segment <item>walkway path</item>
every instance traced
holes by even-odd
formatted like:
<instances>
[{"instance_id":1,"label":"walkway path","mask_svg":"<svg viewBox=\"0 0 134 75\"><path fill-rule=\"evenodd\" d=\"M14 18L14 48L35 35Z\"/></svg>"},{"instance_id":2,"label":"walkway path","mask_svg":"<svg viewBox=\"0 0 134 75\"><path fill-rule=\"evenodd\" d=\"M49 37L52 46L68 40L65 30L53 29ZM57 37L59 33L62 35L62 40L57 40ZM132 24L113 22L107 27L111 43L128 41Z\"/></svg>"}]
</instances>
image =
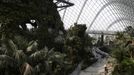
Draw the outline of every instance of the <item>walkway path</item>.
<instances>
[{"instance_id":1,"label":"walkway path","mask_svg":"<svg viewBox=\"0 0 134 75\"><path fill-rule=\"evenodd\" d=\"M112 60L113 62L113 59L109 57L109 54L102 51L98 48L97 47L93 47L92 52L96 59L98 59L98 61L92 65L90 66L86 69L81 71L81 69L82 61L78 66L74 71L75 72L73 72L69 75L105 75L105 68L106 66L108 70L108 74L106 75L110 75L113 69L113 65L112 67L113 64L112 63L108 63L109 59L111 61ZM104 58L101 56L105 55L105 57Z\"/></svg>"},{"instance_id":2,"label":"walkway path","mask_svg":"<svg viewBox=\"0 0 134 75\"><path fill-rule=\"evenodd\" d=\"M80 75L105 75L105 67L107 63L108 60L105 58L99 60L98 61L86 69L82 71L81 71ZM110 75L111 71L110 70L113 70L111 69L113 68L109 69L109 73L109 74L106 75Z\"/></svg>"}]
</instances>

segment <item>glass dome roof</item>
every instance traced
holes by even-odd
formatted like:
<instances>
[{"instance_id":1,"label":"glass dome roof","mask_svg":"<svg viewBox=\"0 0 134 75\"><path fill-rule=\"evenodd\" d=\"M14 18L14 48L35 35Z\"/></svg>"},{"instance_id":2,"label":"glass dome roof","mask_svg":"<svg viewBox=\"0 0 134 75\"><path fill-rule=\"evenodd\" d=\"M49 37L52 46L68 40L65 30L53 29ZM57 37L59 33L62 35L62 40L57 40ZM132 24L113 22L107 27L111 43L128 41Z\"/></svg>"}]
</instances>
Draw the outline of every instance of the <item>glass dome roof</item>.
<instances>
[{"instance_id":1,"label":"glass dome roof","mask_svg":"<svg viewBox=\"0 0 134 75\"><path fill-rule=\"evenodd\" d=\"M82 24L86 24L87 26L87 32L94 31L101 31L105 32L110 31L123 31L126 26L132 26L134 23L134 0L65 0L75 4L73 5L75 6L69 7L61 11L59 11L60 15L66 29L67 29L72 25L74 25L74 23Z\"/></svg>"}]
</instances>

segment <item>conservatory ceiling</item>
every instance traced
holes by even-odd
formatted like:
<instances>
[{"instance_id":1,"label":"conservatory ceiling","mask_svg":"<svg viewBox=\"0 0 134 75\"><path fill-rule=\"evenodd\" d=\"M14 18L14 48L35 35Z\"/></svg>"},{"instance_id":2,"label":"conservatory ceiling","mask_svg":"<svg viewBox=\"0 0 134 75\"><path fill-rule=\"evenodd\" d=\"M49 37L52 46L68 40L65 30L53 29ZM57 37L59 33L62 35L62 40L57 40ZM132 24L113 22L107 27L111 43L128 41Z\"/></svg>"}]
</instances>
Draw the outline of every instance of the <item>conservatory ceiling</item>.
<instances>
[{"instance_id":1,"label":"conservatory ceiling","mask_svg":"<svg viewBox=\"0 0 134 75\"><path fill-rule=\"evenodd\" d=\"M126 26L132 26L134 23L134 0L65 0L75 4L74 5L74 6L69 7L63 10L59 11L60 15L66 29L67 29L75 23L80 24L86 24L87 26L87 32L92 31L105 31L103 32L112 31L123 31Z\"/></svg>"}]
</instances>

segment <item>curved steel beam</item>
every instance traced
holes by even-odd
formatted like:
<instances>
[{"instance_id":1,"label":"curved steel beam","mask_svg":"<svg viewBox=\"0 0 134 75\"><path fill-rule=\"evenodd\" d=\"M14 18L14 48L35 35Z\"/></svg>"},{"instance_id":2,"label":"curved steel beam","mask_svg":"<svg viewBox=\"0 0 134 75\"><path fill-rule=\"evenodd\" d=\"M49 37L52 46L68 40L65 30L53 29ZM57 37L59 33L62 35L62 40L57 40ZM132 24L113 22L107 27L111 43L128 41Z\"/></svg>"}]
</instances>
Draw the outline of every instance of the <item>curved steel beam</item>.
<instances>
[{"instance_id":1,"label":"curved steel beam","mask_svg":"<svg viewBox=\"0 0 134 75\"><path fill-rule=\"evenodd\" d=\"M124 16L125 17L129 18L134 19L134 16L130 16L134 14L134 13L127 12L127 10L123 11L121 11L123 10L119 8L115 9L122 12L115 12L112 14L119 14L120 15L120 14ZM106 16L111 16L111 14L108 14L107 13L111 12L109 11L104 14L106 14L108 15ZM122 17L122 16L119 16L119 18ZM112 8L111 10L113 10ZM125 9L125 8L124 7L124 9ZM104 17L104 19L105 19L105 18Z\"/></svg>"},{"instance_id":2,"label":"curved steel beam","mask_svg":"<svg viewBox=\"0 0 134 75\"><path fill-rule=\"evenodd\" d=\"M131 15L133 15L134 13L133 11L127 11L130 10L132 8L122 7L119 5L114 10L120 11L119 12L126 13ZM119 8L120 6L121 8ZM127 9L129 9L127 10ZM110 12L108 11L108 12ZM112 9L113 10L113 9ZM106 12L107 13L107 12Z\"/></svg>"},{"instance_id":3,"label":"curved steel beam","mask_svg":"<svg viewBox=\"0 0 134 75\"><path fill-rule=\"evenodd\" d=\"M67 10L67 8L65 8L62 18L62 22L63 21ZM69 0L66 1L69 2Z\"/></svg>"},{"instance_id":4,"label":"curved steel beam","mask_svg":"<svg viewBox=\"0 0 134 75\"><path fill-rule=\"evenodd\" d=\"M117 14L122 16L119 16L119 18L123 16L131 19L134 19L134 17L129 14L129 13L120 12L116 12L112 14L118 15ZM111 14L107 14L107 16L111 16ZM104 17L104 19L105 19L105 18Z\"/></svg>"},{"instance_id":5,"label":"curved steel beam","mask_svg":"<svg viewBox=\"0 0 134 75\"><path fill-rule=\"evenodd\" d=\"M113 12L112 14L117 15L118 15L118 18L116 19L123 17L130 18L128 19L133 19L134 21L134 16L130 16L133 14L134 14L134 13L128 12L127 11L127 10L122 11L122 9L117 7L116 10L121 12ZM111 12L109 11L104 14L106 14L108 15L106 16L111 16L111 14L108 14L107 13ZM103 17L105 18L101 18L105 20L107 18ZM124 6L123 9L126 9ZM111 9L111 11L113 10L115 9ZM125 26L124 24L123 26Z\"/></svg>"},{"instance_id":6,"label":"curved steel beam","mask_svg":"<svg viewBox=\"0 0 134 75\"><path fill-rule=\"evenodd\" d=\"M122 21L126 21L124 20L134 22L134 20L133 20L129 18L120 18L110 24L106 29L107 32L109 28L110 28L117 23Z\"/></svg>"},{"instance_id":7,"label":"curved steel beam","mask_svg":"<svg viewBox=\"0 0 134 75\"><path fill-rule=\"evenodd\" d=\"M88 1L89 0L85 0L85 1L82 7L78 16L76 20L76 24L77 23L82 13L85 6Z\"/></svg>"},{"instance_id":8,"label":"curved steel beam","mask_svg":"<svg viewBox=\"0 0 134 75\"><path fill-rule=\"evenodd\" d=\"M134 19L134 16L132 16L134 14L133 10L134 11L134 9L127 6L126 5L125 6L121 4L116 4L116 5L114 5L114 6L118 13L119 12L120 14L117 14L118 15L118 18L126 17L126 18ZM121 24L123 24L123 27L127 26L127 24L122 22L122 21ZM128 9L129 11L125 10ZM114 12L113 15L114 15ZM122 13L122 14L121 13ZM120 14L121 14L121 15ZM117 19L117 18L116 18ZM120 22L119 22L120 23Z\"/></svg>"},{"instance_id":9,"label":"curved steel beam","mask_svg":"<svg viewBox=\"0 0 134 75\"><path fill-rule=\"evenodd\" d=\"M125 6L121 4L115 4L115 5L113 5L111 7L108 7L109 9L112 9L110 11L108 11L105 14L106 14L112 11L113 13L112 13L112 16L113 14L117 14L115 16L117 16L119 19L121 16L124 16L125 17L126 16L126 17L129 17L130 14L134 14L133 9L131 11L127 11L126 9L130 10L131 8L125 5ZM123 24L123 26L125 26L122 22L121 24ZM108 17L104 18L104 20ZM104 3L107 3L108 1ZM121 15L122 13L123 15ZM114 8L111 8L114 7ZM126 14L123 13L126 13ZM116 10L114 11L114 10ZM126 15L126 14L128 14ZM115 8L115 9L114 8ZM125 9L125 10L124 9ZM113 10L113 11L112 10ZM118 13L119 13L119 14ZM108 16L108 15L107 15ZM111 15L110 15L111 16Z\"/></svg>"},{"instance_id":10,"label":"curved steel beam","mask_svg":"<svg viewBox=\"0 0 134 75\"><path fill-rule=\"evenodd\" d=\"M121 4L120 3L127 6L131 8L132 7L128 4L126 3L128 2L123 2L122 0L120 1L113 1L109 2L104 5L103 6L96 15L95 17L91 23L91 24L88 29L89 30L92 26L95 21L102 11L107 7L113 4L117 3Z\"/></svg>"}]
</instances>

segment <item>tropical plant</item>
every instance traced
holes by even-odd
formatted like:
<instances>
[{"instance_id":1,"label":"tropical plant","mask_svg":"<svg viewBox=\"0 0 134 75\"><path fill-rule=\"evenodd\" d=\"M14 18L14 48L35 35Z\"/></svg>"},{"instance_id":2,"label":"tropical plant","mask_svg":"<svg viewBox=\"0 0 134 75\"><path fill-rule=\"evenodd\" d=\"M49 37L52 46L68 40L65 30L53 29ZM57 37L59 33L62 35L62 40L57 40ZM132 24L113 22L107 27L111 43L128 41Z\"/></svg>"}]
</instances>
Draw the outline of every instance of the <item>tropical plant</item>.
<instances>
[{"instance_id":1,"label":"tropical plant","mask_svg":"<svg viewBox=\"0 0 134 75\"><path fill-rule=\"evenodd\" d=\"M133 35L133 32L132 27L127 27L125 32L123 33L119 33L117 34L117 38L116 38L114 43L115 47L112 48L113 52L112 50L113 54L112 54L117 60L117 65L114 70L113 73L113 75L133 75L134 72L133 71L134 66L133 68L134 62L133 64L134 56L134 46L133 41L134 39L132 35ZM132 30L129 30L130 29Z\"/></svg>"},{"instance_id":2,"label":"tropical plant","mask_svg":"<svg viewBox=\"0 0 134 75\"><path fill-rule=\"evenodd\" d=\"M56 4L52 2L54 1L52 0L39 0L41 1L33 0L29 1L19 0L0 0L0 75L67 75L71 73L77 67L80 62L84 61L86 68L91 61L90 58L93 57L91 52L90 51L90 47L92 47L92 39L89 35L85 33L86 29L86 25L76 25L67 31L64 30L63 24L58 13ZM32 28L28 28L28 24L32 26ZM31 21L36 21L34 22Z\"/></svg>"},{"instance_id":3,"label":"tropical plant","mask_svg":"<svg viewBox=\"0 0 134 75\"><path fill-rule=\"evenodd\" d=\"M85 64L87 68L87 62L89 67L89 65L90 65L92 61L91 62L90 58L93 57L91 52L90 49L92 46L92 38L88 35L87 35L85 31L86 31L86 25L76 24L75 26L70 28L67 32L67 36L65 42L65 50L67 54L70 58L70 60L71 60L73 64L78 64L78 62L81 63L79 62L84 61L84 65L83 65L85 68Z\"/></svg>"},{"instance_id":4,"label":"tropical plant","mask_svg":"<svg viewBox=\"0 0 134 75\"><path fill-rule=\"evenodd\" d=\"M62 69L64 64L64 60L65 54L62 53L62 55L60 52L56 52L52 49L50 50L49 51L47 47L45 47L45 48L41 50L37 50L37 46L38 46L36 41L33 41L28 44L30 45L27 45L26 51L22 50L19 50L17 46L12 40L8 40L6 44L5 45L6 45L6 49L0 56L1 64L0 62L1 75L16 75L20 74L25 75L34 75L32 74L39 75L43 73L46 74L58 75L59 73ZM5 48L2 45L1 50ZM15 71L17 72L12 72L13 69ZM11 69L12 67L12 70L9 70Z\"/></svg>"}]
</instances>

